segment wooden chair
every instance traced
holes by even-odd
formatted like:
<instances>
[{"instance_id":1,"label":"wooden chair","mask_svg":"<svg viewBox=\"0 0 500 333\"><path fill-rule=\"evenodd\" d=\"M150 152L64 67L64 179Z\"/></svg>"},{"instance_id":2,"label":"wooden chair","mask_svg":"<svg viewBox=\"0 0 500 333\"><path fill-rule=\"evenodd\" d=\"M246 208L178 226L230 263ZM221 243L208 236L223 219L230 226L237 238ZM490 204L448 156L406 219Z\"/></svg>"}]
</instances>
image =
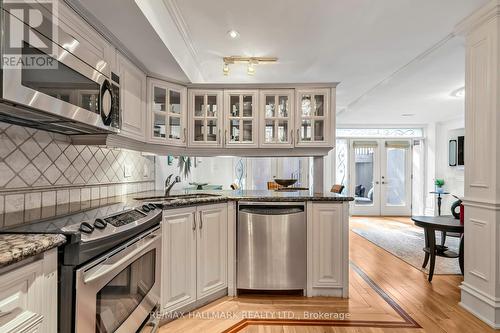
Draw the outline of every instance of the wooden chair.
<instances>
[{"instance_id":1,"label":"wooden chair","mask_svg":"<svg viewBox=\"0 0 500 333\"><path fill-rule=\"evenodd\" d=\"M334 185L333 185L330 191L330 192L339 194L343 191L344 187L345 186L340 184L336 184Z\"/></svg>"},{"instance_id":2,"label":"wooden chair","mask_svg":"<svg viewBox=\"0 0 500 333\"><path fill-rule=\"evenodd\" d=\"M269 181L268 183L267 181L267 186L268 190L277 190L282 188L282 186L273 181Z\"/></svg>"}]
</instances>

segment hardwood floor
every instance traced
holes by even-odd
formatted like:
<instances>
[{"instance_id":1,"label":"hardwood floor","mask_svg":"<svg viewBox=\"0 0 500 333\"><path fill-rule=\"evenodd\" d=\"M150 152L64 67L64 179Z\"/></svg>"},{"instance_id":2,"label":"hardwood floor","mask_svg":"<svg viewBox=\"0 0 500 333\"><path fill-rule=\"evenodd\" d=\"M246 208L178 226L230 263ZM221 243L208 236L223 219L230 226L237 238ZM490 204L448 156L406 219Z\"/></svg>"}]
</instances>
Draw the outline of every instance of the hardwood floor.
<instances>
[{"instance_id":1,"label":"hardwood floor","mask_svg":"<svg viewBox=\"0 0 500 333\"><path fill-rule=\"evenodd\" d=\"M495 332L459 306L461 276L447 275L435 276L432 283L428 283L425 274L354 233L350 232L350 257L352 264L350 272L350 298L346 300L335 298L271 297L247 296L235 298L226 297L208 305L186 317L174 321L165 325L160 329L160 333L180 332L233 333L237 332L252 333L290 333L383 332L427 332L431 333L458 332ZM300 322L296 319L303 319L305 313L326 313L349 314L348 320L333 320L322 322ZM240 315L254 312L271 314L282 317L257 320L243 321ZM212 318L209 314L219 316L223 314L231 318ZM398 305L403 313L397 311ZM346 325L348 321L355 326ZM391 305L392 300L397 306ZM384 294L389 298L384 300Z\"/></svg>"}]
</instances>

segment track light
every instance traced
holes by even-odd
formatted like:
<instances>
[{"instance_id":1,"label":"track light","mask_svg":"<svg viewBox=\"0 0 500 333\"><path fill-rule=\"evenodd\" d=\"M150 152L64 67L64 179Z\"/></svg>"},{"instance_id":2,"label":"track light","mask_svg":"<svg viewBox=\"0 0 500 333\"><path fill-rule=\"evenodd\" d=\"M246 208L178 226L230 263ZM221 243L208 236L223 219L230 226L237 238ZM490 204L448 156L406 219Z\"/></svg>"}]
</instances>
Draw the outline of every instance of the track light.
<instances>
[{"instance_id":1,"label":"track light","mask_svg":"<svg viewBox=\"0 0 500 333\"><path fill-rule=\"evenodd\" d=\"M238 64L240 63L248 65L247 70L247 74L252 76L255 75L256 70L255 69L255 65L270 63L275 63L278 59L274 57L250 57L233 56L229 57L223 57L223 73L226 77L229 73L229 64Z\"/></svg>"},{"instance_id":2,"label":"track light","mask_svg":"<svg viewBox=\"0 0 500 333\"><path fill-rule=\"evenodd\" d=\"M251 61L248 65L247 70L247 74L251 76L255 75L255 68L253 63Z\"/></svg>"},{"instance_id":3,"label":"track light","mask_svg":"<svg viewBox=\"0 0 500 333\"><path fill-rule=\"evenodd\" d=\"M223 72L224 76L228 76L229 74L229 67L227 63L224 63L223 70Z\"/></svg>"}]
</instances>

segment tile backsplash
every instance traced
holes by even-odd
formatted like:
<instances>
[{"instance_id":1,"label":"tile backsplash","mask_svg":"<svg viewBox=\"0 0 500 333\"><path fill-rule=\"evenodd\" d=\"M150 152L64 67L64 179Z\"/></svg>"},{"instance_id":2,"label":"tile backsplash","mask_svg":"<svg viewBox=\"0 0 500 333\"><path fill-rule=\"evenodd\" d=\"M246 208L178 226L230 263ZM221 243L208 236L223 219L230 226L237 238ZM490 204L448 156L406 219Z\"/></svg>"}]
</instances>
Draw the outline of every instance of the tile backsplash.
<instances>
[{"instance_id":1,"label":"tile backsplash","mask_svg":"<svg viewBox=\"0 0 500 333\"><path fill-rule=\"evenodd\" d=\"M21 223L63 214L84 208L93 202L120 195L150 190L154 189L155 171L154 156L144 156L139 152L95 146L71 145L69 137L52 133L0 122L0 227L7 227Z\"/></svg>"}]
</instances>

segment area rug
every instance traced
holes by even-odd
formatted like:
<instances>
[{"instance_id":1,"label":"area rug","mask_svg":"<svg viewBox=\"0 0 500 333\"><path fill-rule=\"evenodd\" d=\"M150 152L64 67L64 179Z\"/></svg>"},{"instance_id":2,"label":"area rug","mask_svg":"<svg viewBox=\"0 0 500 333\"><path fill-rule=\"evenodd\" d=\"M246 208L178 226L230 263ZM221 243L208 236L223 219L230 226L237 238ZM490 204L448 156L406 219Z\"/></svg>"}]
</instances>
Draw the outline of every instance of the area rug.
<instances>
[{"instance_id":1,"label":"area rug","mask_svg":"<svg viewBox=\"0 0 500 333\"><path fill-rule=\"evenodd\" d=\"M424 232L423 229L410 224L393 220L379 220L371 218L356 218L351 225L352 231L404 261L422 271L428 273L429 263L426 268L421 268L424 258L424 253L422 249L425 244ZM458 260L454 259L436 257L436 261L434 274L446 275L451 274L461 275ZM450 237L446 237L446 245L452 250L458 252L459 242L459 238ZM436 232L436 243L440 245L440 232Z\"/></svg>"}]
</instances>

